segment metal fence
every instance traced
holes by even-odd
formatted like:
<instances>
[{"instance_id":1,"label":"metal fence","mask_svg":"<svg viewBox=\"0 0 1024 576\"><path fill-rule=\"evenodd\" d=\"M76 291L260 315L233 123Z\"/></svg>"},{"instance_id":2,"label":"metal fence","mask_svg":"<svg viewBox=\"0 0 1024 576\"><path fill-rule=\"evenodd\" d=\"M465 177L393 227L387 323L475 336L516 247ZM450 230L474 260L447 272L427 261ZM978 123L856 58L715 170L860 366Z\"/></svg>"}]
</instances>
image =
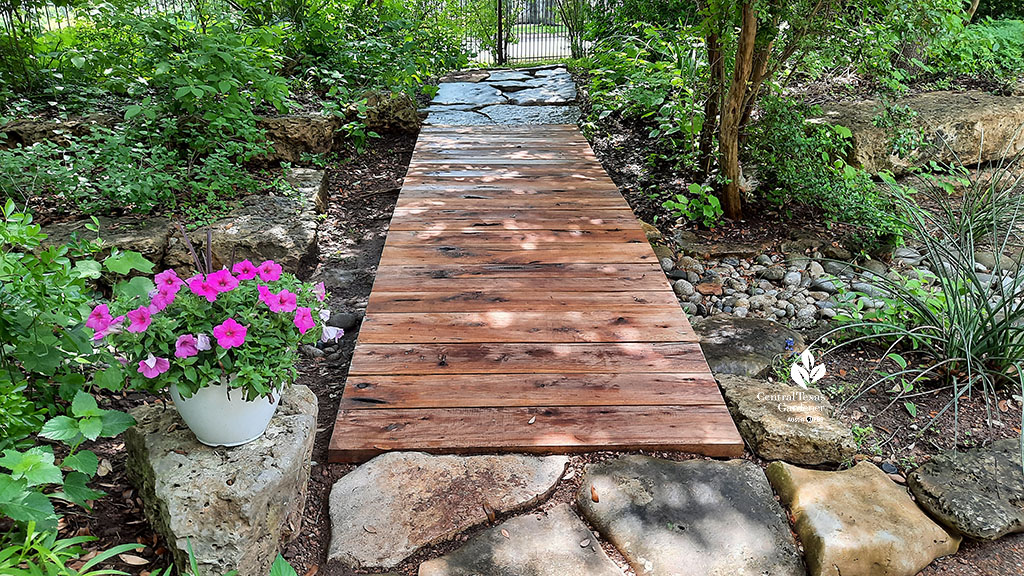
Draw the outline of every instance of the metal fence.
<instances>
[{"instance_id":1,"label":"metal fence","mask_svg":"<svg viewBox=\"0 0 1024 576\"><path fill-rule=\"evenodd\" d=\"M457 0L459 5L455 14L459 21L455 26L463 32L463 47L468 50L475 61L487 64L508 64L544 61L583 56L590 47L582 38L582 29L593 0Z\"/></svg>"}]
</instances>

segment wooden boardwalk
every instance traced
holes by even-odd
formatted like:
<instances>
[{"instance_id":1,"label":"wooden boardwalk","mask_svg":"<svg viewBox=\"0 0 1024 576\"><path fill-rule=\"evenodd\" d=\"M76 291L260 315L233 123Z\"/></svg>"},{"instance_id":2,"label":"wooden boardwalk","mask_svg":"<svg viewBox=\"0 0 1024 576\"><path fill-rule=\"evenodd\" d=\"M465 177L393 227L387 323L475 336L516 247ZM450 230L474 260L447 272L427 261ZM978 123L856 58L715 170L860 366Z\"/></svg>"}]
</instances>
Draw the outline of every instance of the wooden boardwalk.
<instances>
[{"instance_id":1,"label":"wooden boardwalk","mask_svg":"<svg viewBox=\"0 0 1024 576\"><path fill-rule=\"evenodd\" d=\"M562 452L613 449L681 450L722 457L743 455L742 443L691 328L636 218L576 127L571 125L428 127L421 132L393 219L355 351L329 450L332 462L357 462L390 450L417 450L438 453L495 452Z\"/></svg>"}]
</instances>

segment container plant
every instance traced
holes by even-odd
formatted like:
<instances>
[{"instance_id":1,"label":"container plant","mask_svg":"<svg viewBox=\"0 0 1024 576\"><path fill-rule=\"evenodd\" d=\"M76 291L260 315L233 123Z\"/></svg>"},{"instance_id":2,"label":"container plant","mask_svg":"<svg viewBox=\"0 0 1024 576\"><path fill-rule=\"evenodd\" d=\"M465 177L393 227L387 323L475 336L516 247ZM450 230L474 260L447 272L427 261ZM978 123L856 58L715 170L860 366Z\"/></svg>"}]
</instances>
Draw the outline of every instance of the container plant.
<instances>
[{"instance_id":1,"label":"container plant","mask_svg":"<svg viewBox=\"0 0 1024 576\"><path fill-rule=\"evenodd\" d=\"M257 264L245 259L226 268L201 272L183 279L172 269L155 274L152 289L142 294L129 282L116 289L112 301L95 306L86 324L94 333L93 339L110 354L110 365L120 364L131 389L160 393L167 391L186 424L205 445L239 446L261 436L272 418L285 388L295 380L298 346L338 338L342 331L325 325L329 316L324 285L301 282L270 259Z\"/></svg>"}]
</instances>

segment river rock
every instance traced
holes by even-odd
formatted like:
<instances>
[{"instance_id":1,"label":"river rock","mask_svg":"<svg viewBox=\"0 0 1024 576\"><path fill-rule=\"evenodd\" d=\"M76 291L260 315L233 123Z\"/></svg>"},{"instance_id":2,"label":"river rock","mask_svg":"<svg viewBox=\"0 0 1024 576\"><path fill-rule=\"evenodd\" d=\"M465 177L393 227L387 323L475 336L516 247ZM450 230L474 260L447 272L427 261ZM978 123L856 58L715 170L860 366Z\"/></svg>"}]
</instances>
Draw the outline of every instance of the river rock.
<instances>
[{"instance_id":1,"label":"river rock","mask_svg":"<svg viewBox=\"0 0 1024 576\"><path fill-rule=\"evenodd\" d=\"M547 497L563 474L569 459L563 456L535 457L514 455L458 456L436 456L413 452L394 452L378 456L342 478L333 486L330 497L330 515L333 529L327 557L351 568L393 568L423 546L447 540L469 528L488 521L485 505L499 514L523 509Z\"/></svg>"},{"instance_id":2,"label":"river rock","mask_svg":"<svg viewBox=\"0 0 1024 576\"><path fill-rule=\"evenodd\" d=\"M780 324L765 319L749 318L736 318L729 315L717 315L710 318L693 321L693 327L700 340L701 347L712 371L716 374L730 374L744 376L756 376L765 370L779 354L785 356L803 351L804 341L800 334Z\"/></svg>"},{"instance_id":3,"label":"river rock","mask_svg":"<svg viewBox=\"0 0 1024 576\"><path fill-rule=\"evenodd\" d=\"M125 433L128 477L139 490L146 516L157 532L163 536L181 572L188 566L187 546L190 542L200 573L196 576L219 576L234 568L244 575L266 575L282 541L292 540L300 532L317 422L317 398L306 386L294 385L284 393L277 411L264 435L253 442L235 448L213 448L201 444L184 424L172 406L147 405L131 410L137 424Z\"/></svg>"},{"instance_id":4,"label":"river rock","mask_svg":"<svg viewBox=\"0 0 1024 576\"><path fill-rule=\"evenodd\" d=\"M1024 122L1024 97L997 96L986 92L976 90L963 92L935 91L911 96L895 101L895 105L908 107L918 113L914 121L915 127L921 129L927 141L933 143L925 157L908 160L891 155L890 135L874 121L884 110L884 105L877 101L845 102L823 106L826 122L846 126L854 133L849 162L872 173L889 170L899 175L921 160L934 160L945 163L962 161L969 164L990 162L1012 157L1024 149L1024 140L1017 131Z\"/></svg>"},{"instance_id":5,"label":"river rock","mask_svg":"<svg viewBox=\"0 0 1024 576\"><path fill-rule=\"evenodd\" d=\"M731 575L740 576L795 576L805 574L784 514L776 501L761 469L752 463L740 460L727 461L693 460L678 462L630 454L610 461L588 466L576 501L583 516L626 557L637 574L705 576Z\"/></svg>"},{"instance_id":6,"label":"river rock","mask_svg":"<svg viewBox=\"0 0 1024 576\"><path fill-rule=\"evenodd\" d=\"M962 452L945 452L936 456L912 472L908 478L908 484L920 506L941 523L962 534L976 539L993 540L1010 533L1024 532L1024 474L1021 467L1020 439L1010 438L994 442L990 446Z\"/></svg>"},{"instance_id":7,"label":"river rock","mask_svg":"<svg viewBox=\"0 0 1024 576\"><path fill-rule=\"evenodd\" d=\"M528 575L533 576L622 576L622 572L605 553L596 537L565 503L542 513L517 517L476 535L456 551L420 565L418 576Z\"/></svg>"},{"instance_id":8,"label":"river rock","mask_svg":"<svg viewBox=\"0 0 1024 576\"><path fill-rule=\"evenodd\" d=\"M717 378L727 404L741 434L748 445L760 457L767 460L780 460L807 465L835 464L850 460L857 449L849 427L832 417L832 406L826 397L816 388L805 388L740 376L721 375Z\"/></svg>"},{"instance_id":9,"label":"river rock","mask_svg":"<svg viewBox=\"0 0 1024 576\"><path fill-rule=\"evenodd\" d=\"M784 505L788 506L804 548L810 576L914 576L936 558L956 553L961 537L951 535L935 523L917 507L904 488L894 484L884 472L871 463L861 462L851 469L839 472L807 470L781 462L772 462L765 471Z\"/></svg>"}]
</instances>

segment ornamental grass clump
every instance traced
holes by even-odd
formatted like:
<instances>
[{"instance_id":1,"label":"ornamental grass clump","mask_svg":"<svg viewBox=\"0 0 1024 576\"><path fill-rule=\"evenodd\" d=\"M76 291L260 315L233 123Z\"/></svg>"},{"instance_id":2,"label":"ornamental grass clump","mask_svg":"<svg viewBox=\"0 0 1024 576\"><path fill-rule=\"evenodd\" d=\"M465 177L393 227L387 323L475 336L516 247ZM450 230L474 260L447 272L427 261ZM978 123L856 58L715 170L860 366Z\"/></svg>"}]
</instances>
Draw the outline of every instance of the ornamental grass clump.
<instances>
[{"instance_id":1,"label":"ornamental grass clump","mask_svg":"<svg viewBox=\"0 0 1024 576\"><path fill-rule=\"evenodd\" d=\"M240 389L247 400L273 396L284 385L295 380L298 345L337 339L343 331L326 325L330 313L325 304L326 292L323 284L305 283L282 271L280 265L269 260L257 265L245 259L231 267L182 279L171 269L154 275L154 288L144 295L128 290L118 293L109 304L100 304L93 309L86 323L97 345L109 352L115 370L119 364L131 388L158 392L175 383L182 397L191 397L198 389L215 384L227 384L229 388Z\"/></svg>"},{"instance_id":2,"label":"ornamental grass clump","mask_svg":"<svg viewBox=\"0 0 1024 576\"><path fill-rule=\"evenodd\" d=\"M888 343L887 355L900 367L895 372L885 373L868 388L895 383L893 404L909 396L916 386L942 384L952 391L951 399L932 421L953 408L955 429L959 424L959 400L980 394L990 408L998 388L1024 389L1024 270L1018 270L1021 257L1006 254L1020 254L1019 225L1024 212L1024 184L1018 159L997 167L990 177L968 177L969 172L961 167L945 168L943 175L927 174L920 179L924 184L920 192L900 185L890 176L884 177L902 211L910 236L920 247L924 262L908 276L863 274L875 292L871 294L849 292L844 313L836 316L844 325L835 330L856 333L839 346L868 340ZM884 303L876 312L866 313L857 302L865 296ZM991 253L994 261L990 271L977 264L982 252ZM910 402L903 403L913 415L916 411Z\"/></svg>"}]
</instances>

